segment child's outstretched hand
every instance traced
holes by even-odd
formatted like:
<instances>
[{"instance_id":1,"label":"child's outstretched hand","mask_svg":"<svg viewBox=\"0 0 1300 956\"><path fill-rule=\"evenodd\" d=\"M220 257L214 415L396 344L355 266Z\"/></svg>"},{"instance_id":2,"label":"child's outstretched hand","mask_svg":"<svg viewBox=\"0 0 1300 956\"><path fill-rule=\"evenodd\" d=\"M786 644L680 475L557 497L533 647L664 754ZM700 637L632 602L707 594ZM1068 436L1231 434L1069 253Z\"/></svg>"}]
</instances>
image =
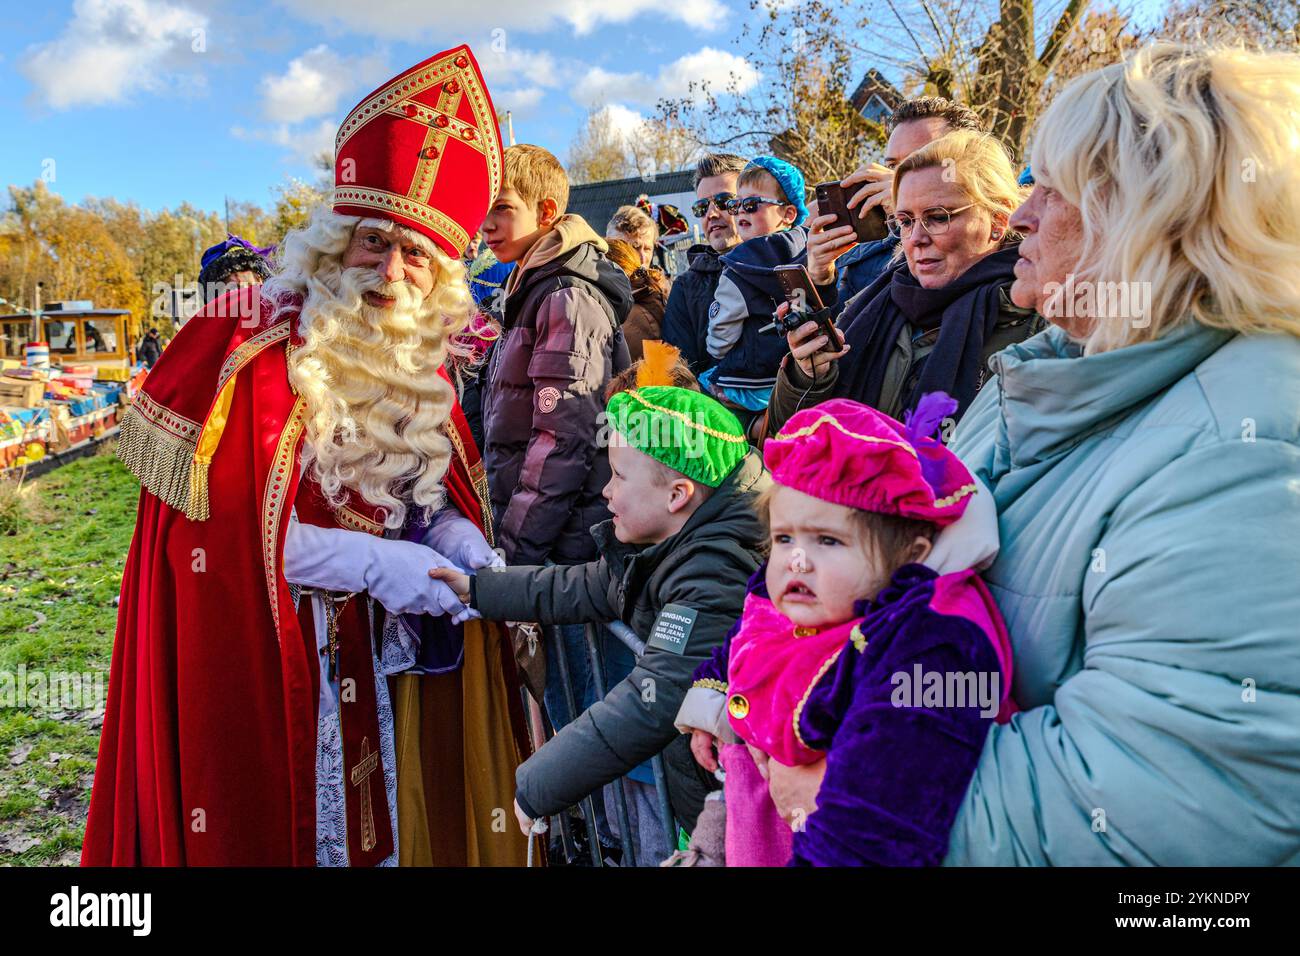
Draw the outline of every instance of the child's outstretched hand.
<instances>
[{"instance_id":1,"label":"child's outstretched hand","mask_svg":"<svg viewBox=\"0 0 1300 956\"><path fill-rule=\"evenodd\" d=\"M692 727L691 746L691 751L698 764L705 770L711 773L716 772L718 768L718 764L715 752L716 738L711 733Z\"/></svg>"},{"instance_id":2,"label":"child's outstretched hand","mask_svg":"<svg viewBox=\"0 0 1300 956\"><path fill-rule=\"evenodd\" d=\"M469 575L449 567L438 567L429 570L429 576L446 584L455 594L462 603L468 606L470 598Z\"/></svg>"}]
</instances>

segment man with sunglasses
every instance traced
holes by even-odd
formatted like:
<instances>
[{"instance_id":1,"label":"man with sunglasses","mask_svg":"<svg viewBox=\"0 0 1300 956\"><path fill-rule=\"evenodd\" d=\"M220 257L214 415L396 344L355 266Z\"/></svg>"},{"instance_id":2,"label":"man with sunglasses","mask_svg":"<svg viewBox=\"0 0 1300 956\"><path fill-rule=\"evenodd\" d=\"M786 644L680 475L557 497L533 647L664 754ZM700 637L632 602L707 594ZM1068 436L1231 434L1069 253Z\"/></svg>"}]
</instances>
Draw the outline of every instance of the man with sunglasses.
<instances>
[{"instance_id":1,"label":"man with sunglasses","mask_svg":"<svg viewBox=\"0 0 1300 956\"><path fill-rule=\"evenodd\" d=\"M707 349L708 315L722 269L720 255L740 243L735 217L726 207L736 197L738 177L747 161L736 154L718 153L705 155L696 166L694 180L697 199L691 211L700 220L705 242L693 245L688 251L688 270L676 277L666 305L662 328L662 339L679 349L692 370L697 376L716 364Z\"/></svg>"}]
</instances>

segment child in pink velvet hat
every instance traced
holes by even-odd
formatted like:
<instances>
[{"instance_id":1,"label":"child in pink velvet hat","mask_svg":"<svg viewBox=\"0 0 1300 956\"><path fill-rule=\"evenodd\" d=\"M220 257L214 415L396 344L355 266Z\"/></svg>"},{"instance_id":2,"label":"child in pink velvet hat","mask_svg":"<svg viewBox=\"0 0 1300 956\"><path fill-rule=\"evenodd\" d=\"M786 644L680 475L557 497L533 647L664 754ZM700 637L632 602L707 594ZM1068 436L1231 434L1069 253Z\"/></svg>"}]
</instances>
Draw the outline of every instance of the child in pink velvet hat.
<instances>
[{"instance_id":1,"label":"child in pink velvet hat","mask_svg":"<svg viewBox=\"0 0 1300 956\"><path fill-rule=\"evenodd\" d=\"M998 552L996 514L988 492L932 434L957 404L942 393L925 396L905 426L861 403L837 399L797 413L763 449L775 485L760 501L771 531L771 557L752 579L742 616L726 642L699 671L677 717L678 728L693 733L693 751L705 770L717 770L712 748L719 746L725 781L726 865L923 865L941 862L948 834L993 720L1007 720L1012 712L1010 644L999 611L978 573ZM784 821L768 793L768 780L780 764L822 776L810 806L789 808Z\"/></svg>"}]
</instances>

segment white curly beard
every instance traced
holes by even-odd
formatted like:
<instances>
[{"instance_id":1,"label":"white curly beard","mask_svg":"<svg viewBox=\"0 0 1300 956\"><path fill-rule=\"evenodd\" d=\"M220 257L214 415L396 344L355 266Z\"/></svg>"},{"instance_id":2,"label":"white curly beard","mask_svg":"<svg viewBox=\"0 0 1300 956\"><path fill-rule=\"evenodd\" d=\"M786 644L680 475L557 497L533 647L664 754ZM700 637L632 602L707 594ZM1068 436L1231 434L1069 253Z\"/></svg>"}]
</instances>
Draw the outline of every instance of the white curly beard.
<instances>
[{"instance_id":1,"label":"white curly beard","mask_svg":"<svg viewBox=\"0 0 1300 956\"><path fill-rule=\"evenodd\" d=\"M364 500L386 510L385 526L402 527L409 502L431 514L443 501L442 479L450 462L450 443L441 430L453 406L454 390L437 373L446 356L448 323L438 307L437 294L424 298L416 287L408 282L387 283L371 268L342 269L336 257L324 256L309 279L299 318L305 343L290 355L288 377L307 405L303 461L332 503L342 504L349 489L358 492ZM370 307L361 296L369 290L397 300L389 310Z\"/></svg>"}]
</instances>

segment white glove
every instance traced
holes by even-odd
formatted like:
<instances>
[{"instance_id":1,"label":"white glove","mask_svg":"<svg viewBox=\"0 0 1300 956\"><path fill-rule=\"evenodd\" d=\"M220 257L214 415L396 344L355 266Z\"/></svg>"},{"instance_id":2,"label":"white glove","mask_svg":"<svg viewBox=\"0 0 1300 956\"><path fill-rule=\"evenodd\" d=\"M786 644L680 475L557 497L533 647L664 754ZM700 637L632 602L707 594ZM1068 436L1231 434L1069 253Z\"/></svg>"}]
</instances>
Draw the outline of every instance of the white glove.
<instances>
[{"instance_id":1,"label":"white glove","mask_svg":"<svg viewBox=\"0 0 1300 956\"><path fill-rule=\"evenodd\" d=\"M472 521L462 515L453 507L448 506L439 511L422 539L422 543L445 556L461 571L468 574L485 567L505 567L505 562L501 555L490 547L483 535Z\"/></svg>"},{"instance_id":2,"label":"white glove","mask_svg":"<svg viewBox=\"0 0 1300 956\"><path fill-rule=\"evenodd\" d=\"M384 539L363 532L309 525L293 520L287 529L284 556L284 574L289 583L310 587L347 592L367 592L391 613L430 614L436 616L451 614L455 622L471 612L446 584L428 577L428 571L435 567L455 567L445 557L424 545L408 541Z\"/></svg>"},{"instance_id":3,"label":"white glove","mask_svg":"<svg viewBox=\"0 0 1300 956\"><path fill-rule=\"evenodd\" d=\"M445 556L463 573L469 574L486 567L504 567L506 563L502 555L491 548L477 526L453 507L449 506L438 512L422 540L424 544ZM459 624L472 619L481 619L481 614L472 607L452 617L452 623Z\"/></svg>"}]
</instances>

